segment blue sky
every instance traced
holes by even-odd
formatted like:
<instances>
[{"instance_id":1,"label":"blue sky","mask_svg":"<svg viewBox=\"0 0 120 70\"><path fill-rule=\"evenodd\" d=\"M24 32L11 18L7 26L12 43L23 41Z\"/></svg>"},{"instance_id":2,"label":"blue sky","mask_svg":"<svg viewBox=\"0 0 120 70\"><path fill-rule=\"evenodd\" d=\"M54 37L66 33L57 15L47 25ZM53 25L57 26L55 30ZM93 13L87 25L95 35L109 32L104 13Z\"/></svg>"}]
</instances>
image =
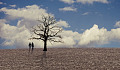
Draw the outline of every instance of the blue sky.
<instances>
[{"instance_id":1,"label":"blue sky","mask_svg":"<svg viewBox=\"0 0 120 70\"><path fill-rule=\"evenodd\" d=\"M28 11L31 11L26 7L29 6L30 6L31 9L34 5L33 11L35 8L37 12L37 9L36 7L40 7L38 9L41 10L39 9L45 10L44 14L48 13L52 14L57 20L58 21L62 20L63 25L62 25L66 33L69 33L70 32L74 34L70 34L69 38L66 38L67 37L67 34L63 34L65 36L65 41L70 38L71 41L69 42L75 42L72 44L66 43L54 46L69 46L74 47L72 46L79 47L102 47L120 47L120 43L119 45L120 39L120 33L119 35L120 28L119 30L120 24L120 13L119 15L120 9L120 0L97 0L99 1L93 0L70 0L10 0L12 1L6 0L0 0L0 23L1 31L0 33L2 33L0 36L1 37L0 40L1 48L19 48L19 44L24 44L22 39L21 38L19 43L19 40L16 45L16 42L17 38L8 38L3 36L7 36L5 32L4 32L6 30L6 32L9 31L5 29L7 26L12 29L10 29L12 32L14 28L11 27L15 25L15 29L19 31L20 27L22 27L24 24L26 28L29 32L29 28L26 27L30 25L36 25L32 23L29 24L30 21L32 17L30 18L24 16L13 14L16 13L14 10L23 12L25 15L27 14L22 11L24 9ZM19 21L22 21L20 26L17 26ZM13 34L17 37L21 35L15 34ZM37 41L34 42L38 45L39 45ZM32 16L32 14L28 14L27 15L31 16L30 15ZM41 15L40 13L37 15ZM26 21L28 24L25 23ZM24 38L25 36L21 37ZM34 19L31 20L34 21ZM9 24L9 27L8 25L6 24ZM23 45L24 46L28 44ZM40 16L35 16L38 17ZM18 14L20 14L19 12ZM4 24L4 28L3 26ZM24 29L23 31L25 31ZM12 34L11 36L13 36ZM98 33L95 33L96 32ZM8 34L9 36L9 33ZM29 38L29 35L28 36ZM93 39L94 38L96 39ZM41 46L42 48L42 45Z\"/></svg>"}]
</instances>

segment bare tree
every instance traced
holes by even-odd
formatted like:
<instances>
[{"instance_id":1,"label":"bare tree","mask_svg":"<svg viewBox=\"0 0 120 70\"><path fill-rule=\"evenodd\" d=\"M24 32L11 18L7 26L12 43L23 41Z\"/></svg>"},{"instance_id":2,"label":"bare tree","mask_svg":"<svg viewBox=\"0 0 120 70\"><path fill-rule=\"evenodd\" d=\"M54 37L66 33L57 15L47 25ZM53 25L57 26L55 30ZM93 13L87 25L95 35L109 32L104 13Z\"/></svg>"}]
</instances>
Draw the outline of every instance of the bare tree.
<instances>
[{"instance_id":1,"label":"bare tree","mask_svg":"<svg viewBox=\"0 0 120 70\"><path fill-rule=\"evenodd\" d=\"M45 16L43 15L41 20L37 20L41 23L37 25L33 27L32 28L32 32L36 35L38 36L36 37L29 38L32 39L42 40L44 43L44 47L43 51L47 51L47 41L48 41L52 44L51 42L62 42L61 39L62 39L61 35L58 35L58 32L59 34L62 30L63 29L55 24L57 23L54 17L49 15L47 16Z\"/></svg>"}]
</instances>

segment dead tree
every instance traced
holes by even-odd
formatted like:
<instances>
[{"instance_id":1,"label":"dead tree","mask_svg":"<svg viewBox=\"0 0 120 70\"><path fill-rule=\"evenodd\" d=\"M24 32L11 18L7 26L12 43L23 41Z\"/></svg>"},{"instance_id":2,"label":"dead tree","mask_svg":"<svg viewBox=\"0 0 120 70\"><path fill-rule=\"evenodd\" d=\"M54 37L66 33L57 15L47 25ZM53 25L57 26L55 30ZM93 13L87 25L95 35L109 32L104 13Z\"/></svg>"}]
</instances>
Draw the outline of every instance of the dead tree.
<instances>
[{"instance_id":1,"label":"dead tree","mask_svg":"<svg viewBox=\"0 0 120 70\"><path fill-rule=\"evenodd\" d=\"M54 17L49 15L47 16L45 16L43 15L41 20L37 20L41 23L37 25L33 27L32 28L32 32L36 35L38 36L36 37L29 38L32 39L42 40L44 43L44 47L43 51L47 51L47 44L48 40L51 44L51 42L62 42L61 39L62 39L61 35L58 35L58 32L59 34L62 30L63 29L55 24L57 23Z\"/></svg>"}]
</instances>

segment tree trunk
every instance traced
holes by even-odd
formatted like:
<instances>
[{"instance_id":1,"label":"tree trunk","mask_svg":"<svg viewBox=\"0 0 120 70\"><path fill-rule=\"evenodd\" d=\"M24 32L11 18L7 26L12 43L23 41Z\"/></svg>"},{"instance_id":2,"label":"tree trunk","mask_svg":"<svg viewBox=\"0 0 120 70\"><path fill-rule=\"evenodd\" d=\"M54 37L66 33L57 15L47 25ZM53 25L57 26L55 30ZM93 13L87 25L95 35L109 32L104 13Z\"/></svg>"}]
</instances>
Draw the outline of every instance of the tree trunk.
<instances>
[{"instance_id":1,"label":"tree trunk","mask_svg":"<svg viewBox=\"0 0 120 70\"><path fill-rule=\"evenodd\" d=\"M47 40L45 40L44 43L44 47L43 51L47 51Z\"/></svg>"}]
</instances>

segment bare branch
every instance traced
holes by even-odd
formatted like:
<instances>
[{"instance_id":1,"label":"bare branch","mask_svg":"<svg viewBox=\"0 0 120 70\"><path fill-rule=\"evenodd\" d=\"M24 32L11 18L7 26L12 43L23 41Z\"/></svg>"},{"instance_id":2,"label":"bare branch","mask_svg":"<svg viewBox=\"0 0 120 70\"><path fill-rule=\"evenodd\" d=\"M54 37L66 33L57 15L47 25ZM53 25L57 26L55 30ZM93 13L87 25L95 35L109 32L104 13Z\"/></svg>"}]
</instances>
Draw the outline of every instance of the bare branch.
<instances>
[{"instance_id":1,"label":"bare branch","mask_svg":"<svg viewBox=\"0 0 120 70\"><path fill-rule=\"evenodd\" d=\"M49 29L58 28L62 28L58 26L54 26Z\"/></svg>"},{"instance_id":2,"label":"bare branch","mask_svg":"<svg viewBox=\"0 0 120 70\"><path fill-rule=\"evenodd\" d=\"M39 39L44 41L45 40L41 38L31 37L33 38L29 38L29 40L34 39L40 40Z\"/></svg>"},{"instance_id":3,"label":"bare branch","mask_svg":"<svg viewBox=\"0 0 120 70\"><path fill-rule=\"evenodd\" d=\"M63 41L59 40L51 40L53 39L49 40L55 42L59 42L63 43Z\"/></svg>"},{"instance_id":4,"label":"bare branch","mask_svg":"<svg viewBox=\"0 0 120 70\"><path fill-rule=\"evenodd\" d=\"M39 36L44 38L44 35L40 33L37 32L40 31L44 31L42 30L38 30L34 28L33 29L35 30L31 31L35 33L33 34L39 35Z\"/></svg>"},{"instance_id":5,"label":"bare branch","mask_svg":"<svg viewBox=\"0 0 120 70\"><path fill-rule=\"evenodd\" d=\"M57 34L63 30L61 29L60 29L52 35L49 35L49 37L56 37ZM59 36L58 35L58 37L59 37Z\"/></svg>"},{"instance_id":6,"label":"bare branch","mask_svg":"<svg viewBox=\"0 0 120 70\"><path fill-rule=\"evenodd\" d=\"M40 24L36 26L40 29L38 30L36 31L44 31L45 28L44 27L42 24Z\"/></svg>"}]
</instances>

